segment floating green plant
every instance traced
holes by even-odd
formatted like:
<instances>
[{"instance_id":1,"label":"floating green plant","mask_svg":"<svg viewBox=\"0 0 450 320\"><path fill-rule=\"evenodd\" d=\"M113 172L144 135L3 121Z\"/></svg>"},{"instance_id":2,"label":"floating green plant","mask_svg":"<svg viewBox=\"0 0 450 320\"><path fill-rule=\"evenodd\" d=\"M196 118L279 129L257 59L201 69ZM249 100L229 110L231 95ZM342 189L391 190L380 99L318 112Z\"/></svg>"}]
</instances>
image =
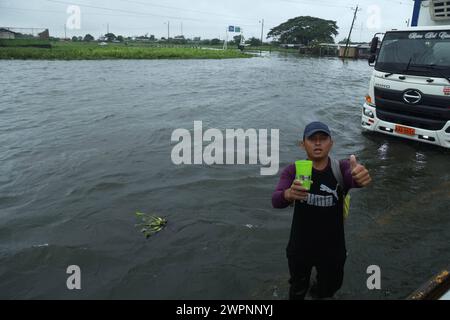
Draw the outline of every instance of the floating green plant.
<instances>
[{"instance_id":1,"label":"floating green plant","mask_svg":"<svg viewBox=\"0 0 450 320\"><path fill-rule=\"evenodd\" d=\"M143 233L146 238L148 238L157 233L163 229L167 223L166 219L154 216L139 212L136 212L136 216L141 219L141 223L137 224L136 223L136 227L141 228L141 232Z\"/></svg>"}]
</instances>

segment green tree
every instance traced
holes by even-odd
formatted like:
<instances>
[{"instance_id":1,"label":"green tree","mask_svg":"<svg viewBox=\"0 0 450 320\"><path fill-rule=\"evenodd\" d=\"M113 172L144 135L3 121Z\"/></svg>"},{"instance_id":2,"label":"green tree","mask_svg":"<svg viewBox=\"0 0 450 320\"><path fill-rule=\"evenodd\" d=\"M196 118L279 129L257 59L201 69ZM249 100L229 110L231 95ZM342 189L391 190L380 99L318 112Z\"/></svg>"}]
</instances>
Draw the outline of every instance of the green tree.
<instances>
[{"instance_id":1,"label":"green tree","mask_svg":"<svg viewBox=\"0 0 450 320\"><path fill-rule=\"evenodd\" d=\"M251 38L245 42L249 44L251 45L249 46L260 46L261 44L261 40L257 38L253 37Z\"/></svg>"},{"instance_id":2,"label":"green tree","mask_svg":"<svg viewBox=\"0 0 450 320\"><path fill-rule=\"evenodd\" d=\"M307 45L312 41L319 42L329 42L334 43L334 38L332 37L338 34L338 28L336 21L320 19L320 18L308 16L301 16L290 19L276 27L272 28L266 38L272 38L283 43L291 43Z\"/></svg>"},{"instance_id":3,"label":"green tree","mask_svg":"<svg viewBox=\"0 0 450 320\"><path fill-rule=\"evenodd\" d=\"M106 36L105 37L108 39L106 40L110 42L116 39L116 36L112 33L108 33L104 35Z\"/></svg>"},{"instance_id":4,"label":"green tree","mask_svg":"<svg viewBox=\"0 0 450 320\"><path fill-rule=\"evenodd\" d=\"M78 37L77 36L73 36L72 39L73 42L77 42L78 41Z\"/></svg>"},{"instance_id":5,"label":"green tree","mask_svg":"<svg viewBox=\"0 0 450 320\"><path fill-rule=\"evenodd\" d=\"M83 40L83 41L87 41L87 42L95 40L94 39L94 37L90 34L86 34Z\"/></svg>"},{"instance_id":6,"label":"green tree","mask_svg":"<svg viewBox=\"0 0 450 320\"><path fill-rule=\"evenodd\" d=\"M211 40L210 44L213 45L218 45L222 43L222 41L220 40L221 39L215 38Z\"/></svg>"},{"instance_id":7,"label":"green tree","mask_svg":"<svg viewBox=\"0 0 450 320\"><path fill-rule=\"evenodd\" d=\"M119 35L118 35L116 39L121 42L125 41L124 40L123 36Z\"/></svg>"},{"instance_id":8,"label":"green tree","mask_svg":"<svg viewBox=\"0 0 450 320\"><path fill-rule=\"evenodd\" d=\"M173 39L173 42L176 44L186 44L187 42L187 41L183 35L179 36L175 36Z\"/></svg>"},{"instance_id":9,"label":"green tree","mask_svg":"<svg viewBox=\"0 0 450 320\"><path fill-rule=\"evenodd\" d=\"M234 44L238 45L240 44L242 35L238 35L233 37L234 41Z\"/></svg>"}]
</instances>

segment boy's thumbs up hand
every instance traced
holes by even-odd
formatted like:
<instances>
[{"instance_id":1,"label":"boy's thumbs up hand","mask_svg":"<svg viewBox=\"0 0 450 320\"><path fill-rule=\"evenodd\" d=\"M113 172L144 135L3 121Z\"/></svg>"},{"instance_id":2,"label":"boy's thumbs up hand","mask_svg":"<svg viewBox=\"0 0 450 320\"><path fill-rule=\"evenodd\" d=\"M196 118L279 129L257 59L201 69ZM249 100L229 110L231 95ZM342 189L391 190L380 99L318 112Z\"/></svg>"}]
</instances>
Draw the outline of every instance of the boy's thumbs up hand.
<instances>
[{"instance_id":1,"label":"boy's thumbs up hand","mask_svg":"<svg viewBox=\"0 0 450 320\"><path fill-rule=\"evenodd\" d=\"M372 180L367 169L362 165L357 162L355 155L351 155L350 158L350 166L351 172L353 179L357 184L358 186L363 187L367 186L371 181Z\"/></svg>"},{"instance_id":2,"label":"boy's thumbs up hand","mask_svg":"<svg viewBox=\"0 0 450 320\"><path fill-rule=\"evenodd\" d=\"M350 161L351 171L352 171L356 168L358 164L357 163L356 157L355 155L351 155L350 157Z\"/></svg>"}]
</instances>

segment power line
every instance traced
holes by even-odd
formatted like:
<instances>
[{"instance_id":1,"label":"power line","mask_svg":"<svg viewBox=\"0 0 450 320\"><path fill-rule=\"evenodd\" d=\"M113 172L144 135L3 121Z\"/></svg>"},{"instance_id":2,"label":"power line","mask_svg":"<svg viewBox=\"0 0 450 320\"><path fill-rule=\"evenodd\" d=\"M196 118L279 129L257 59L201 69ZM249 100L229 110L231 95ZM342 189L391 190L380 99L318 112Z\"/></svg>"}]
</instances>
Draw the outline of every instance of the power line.
<instances>
[{"instance_id":1,"label":"power line","mask_svg":"<svg viewBox=\"0 0 450 320\"><path fill-rule=\"evenodd\" d=\"M352 6L352 3L346 2L347 3L337 4L341 1L330 2L324 1L304 0L280 0L280 1L289 3L300 4L305 4L313 6L317 6L336 7L352 9L351 4ZM381 0L383 1L387 1L391 3L394 3L407 6L412 7L412 3L407 2L398 0ZM371 2L371 4L373 4L374 0L366 0Z\"/></svg>"},{"instance_id":2,"label":"power line","mask_svg":"<svg viewBox=\"0 0 450 320\"><path fill-rule=\"evenodd\" d=\"M148 16L140 14L134 14L129 13L125 14L101 13L97 13L93 12L91 13L83 13L83 15L89 16L122 17L131 17L143 19L148 19ZM66 11L34 9L12 7L0 6L1 9L13 10L18 11L28 11L32 12L53 13L64 15L66 15ZM259 24L250 24L240 23L240 25L248 27L257 27ZM134 28L126 27L121 27L121 29L140 29L145 30L149 27L138 27ZM194 23L211 23L211 21L207 20L198 20ZM213 22L217 22L216 20Z\"/></svg>"},{"instance_id":3,"label":"power line","mask_svg":"<svg viewBox=\"0 0 450 320\"><path fill-rule=\"evenodd\" d=\"M133 11L115 8L111 8L80 3L69 2L65 1L57 0L42 0L44 1L61 4L70 5L77 5L77 6L90 8L102 10L113 11L121 12L129 14L134 14L140 16L151 16L163 18L167 19L167 18L171 19L180 20L187 20L201 22L207 21L210 22L217 22L217 19L211 20L213 19L208 19L200 18L202 19L178 16L174 16L157 14L147 12L143 12ZM258 19L242 18L233 17L232 19L237 20L245 21L252 20L256 20ZM136 2L138 1L124 0L120 0L118 1L131 2ZM227 20L231 18L231 16L227 16L216 14L215 15L226 17L228 18ZM247 26L258 26L254 24L251 25L247 24ZM185 10L188 11L197 11L195 10ZM180 8L178 9L185 11L184 9ZM175 9L175 6L170 8ZM163 7L169 7L167 6L160 6Z\"/></svg>"},{"instance_id":4,"label":"power line","mask_svg":"<svg viewBox=\"0 0 450 320\"><path fill-rule=\"evenodd\" d=\"M40 0L58 4L71 5L77 5L81 7L91 8L99 10L122 13L123 14L105 13L106 12L98 13L83 13L83 15L104 16L114 16L125 17L127 16L141 18L146 18L150 16L154 17L158 17L166 19L172 19L181 21L186 20L201 24L212 23L217 24L217 19L192 18L151 13L147 11L137 11L115 8L111 8L80 3L75 3L67 1L57 0ZM160 5L134 0L117 0L123 2L140 4L150 6L165 8L173 10L179 10L195 12L205 14L214 15L220 17L226 17L231 19L231 16L210 12L192 9L186 9L172 6ZM305 4L313 6L321 6L332 7L349 8L346 3L323 1L317 2L314 0L279 0L288 3L301 4ZM56 13L63 14L63 11L55 11L34 9L5 7L0 6L2 8L13 10L21 10L41 12ZM259 26L259 24L238 23L242 26L252 28ZM407 4L402 0L381 0L397 4ZM282 22L268 22L274 25L281 23ZM257 20L249 17L246 21L253 20L256 22ZM234 19L238 19L243 21L247 18L238 18L234 17ZM141 28L134 28L145 30L149 26ZM132 29L125 27L121 29Z\"/></svg>"},{"instance_id":5,"label":"power line","mask_svg":"<svg viewBox=\"0 0 450 320\"><path fill-rule=\"evenodd\" d=\"M0 6L0 8L5 9L11 10L26 11L40 12L47 13L53 13L66 14L66 13L62 11L50 10L33 9L25 8L20 8L12 7Z\"/></svg>"},{"instance_id":6,"label":"power line","mask_svg":"<svg viewBox=\"0 0 450 320\"><path fill-rule=\"evenodd\" d=\"M405 2L406 1L390 0L382 0L385 1L393 3L396 3L402 5L404 5L412 7L413 5L413 1ZM373 0L369 0L371 1Z\"/></svg>"},{"instance_id":7,"label":"power line","mask_svg":"<svg viewBox=\"0 0 450 320\"><path fill-rule=\"evenodd\" d=\"M329 2L309 0L281 0L279 1L284 2L296 4L305 4L313 6L319 6L334 7L347 8L351 8L350 5L337 5L336 2Z\"/></svg>"},{"instance_id":8,"label":"power line","mask_svg":"<svg viewBox=\"0 0 450 320\"><path fill-rule=\"evenodd\" d=\"M126 17L134 17L146 19L148 17L142 13L138 13L129 14L131 13L123 14L115 14L111 13L111 14L107 13L83 12L83 15L100 16ZM35 12L50 13L54 13L64 15L66 15L66 12L61 10L48 10L38 9L22 8L16 7L0 6L1 9L3 9L21 11L28 11ZM242 24L240 25L249 26L259 26L256 24ZM214 20L201 20L199 18L197 22L213 21ZM183 20L187 20L184 17ZM113 10L117 10L115 9L110 9ZM217 22L215 19L214 21ZM43 0L46 1L48 0Z\"/></svg>"},{"instance_id":9,"label":"power line","mask_svg":"<svg viewBox=\"0 0 450 320\"><path fill-rule=\"evenodd\" d=\"M391 3L391 4L393 3L401 5L403 5L411 7L413 6L413 2L412 1L408 1L394 0L378 0L377 2L381 1L385 1ZM370 2L371 5L375 4L373 0L366 0L365 1ZM363 1L365 0L359 0L359 1Z\"/></svg>"},{"instance_id":10,"label":"power line","mask_svg":"<svg viewBox=\"0 0 450 320\"><path fill-rule=\"evenodd\" d=\"M63 15L67 15L65 11L49 10L36 9L22 8L10 7L0 6L0 8L9 10L24 11L38 12L47 13L54 13ZM98 13L83 13L83 15L102 16L111 17L109 16L116 17L130 17L148 19L148 18L149 17L140 15L132 14L118 14Z\"/></svg>"},{"instance_id":11,"label":"power line","mask_svg":"<svg viewBox=\"0 0 450 320\"><path fill-rule=\"evenodd\" d=\"M56 0L44 0L46 1L54 3L69 5L76 5L82 7L111 11L114 11L126 13L139 15L144 16L151 16L163 18L168 18L178 20L182 20L201 21L203 20L192 18L186 18L174 16L161 15L157 14L141 12L126 10L114 8L110 8L98 6L89 5L80 3L69 2Z\"/></svg>"},{"instance_id":12,"label":"power line","mask_svg":"<svg viewBox=\"0 0 450 320\"><path fill-rule=\"evenodd\" d=\"M150 3L146 2L131 0L116 0L118 1L138 4L151 7L156 7L174 10L178 10L184 12L190 12L202 14L218 16L227 18L232 19L240 19L251 20L254 18L240 17L232 16L228 15L220 14L216 12L210 12L197 10L193 9L177 7L164 5Z\"/></svg>"}]
</instances>

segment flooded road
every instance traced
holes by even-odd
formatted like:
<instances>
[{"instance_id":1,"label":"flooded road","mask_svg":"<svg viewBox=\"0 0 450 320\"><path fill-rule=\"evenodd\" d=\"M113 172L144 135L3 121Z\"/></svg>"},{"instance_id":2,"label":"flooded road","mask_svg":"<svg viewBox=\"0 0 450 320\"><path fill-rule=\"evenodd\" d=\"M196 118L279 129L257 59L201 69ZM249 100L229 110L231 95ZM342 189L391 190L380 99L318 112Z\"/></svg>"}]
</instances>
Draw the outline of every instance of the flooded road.
<instances>
[{"instance_id":1,"label":"flooded road","mask_svg":"<svg viewBox=\"0 0 450 320\"><path fill-rule=\"evenodd\" d=\"M306 123L315 120L326 122L334 134L333 156L346 159L353 153L370 171L374 182L368 189L353 191L350 217L346 224L348 256L343 287L336 297L342 299L402 299L450 262L450 151L444 149L375 134L360 134L360 108L367 90L371 70L366 61L342 61L332 58L309 58L274 53L265 56L239 60L118 61L0 61L0 299L95 299L287 299L288 269L285 253L292 217L292 209L278 210L271 208L271 195L279 176L261 176L259 165L175 166L171 160L171 133L178 128L193 130L194 121L203 121L203 128L280 129L280 169L305 155L296 145ZM136 228L136 210L168 218L168 227L148 240ZM82 272L82 291L69 291L66 286L66 267L79 264ZM368 291L366 268L371 265L381 266L382 290Z\"/></svg>"}]
</instances>

